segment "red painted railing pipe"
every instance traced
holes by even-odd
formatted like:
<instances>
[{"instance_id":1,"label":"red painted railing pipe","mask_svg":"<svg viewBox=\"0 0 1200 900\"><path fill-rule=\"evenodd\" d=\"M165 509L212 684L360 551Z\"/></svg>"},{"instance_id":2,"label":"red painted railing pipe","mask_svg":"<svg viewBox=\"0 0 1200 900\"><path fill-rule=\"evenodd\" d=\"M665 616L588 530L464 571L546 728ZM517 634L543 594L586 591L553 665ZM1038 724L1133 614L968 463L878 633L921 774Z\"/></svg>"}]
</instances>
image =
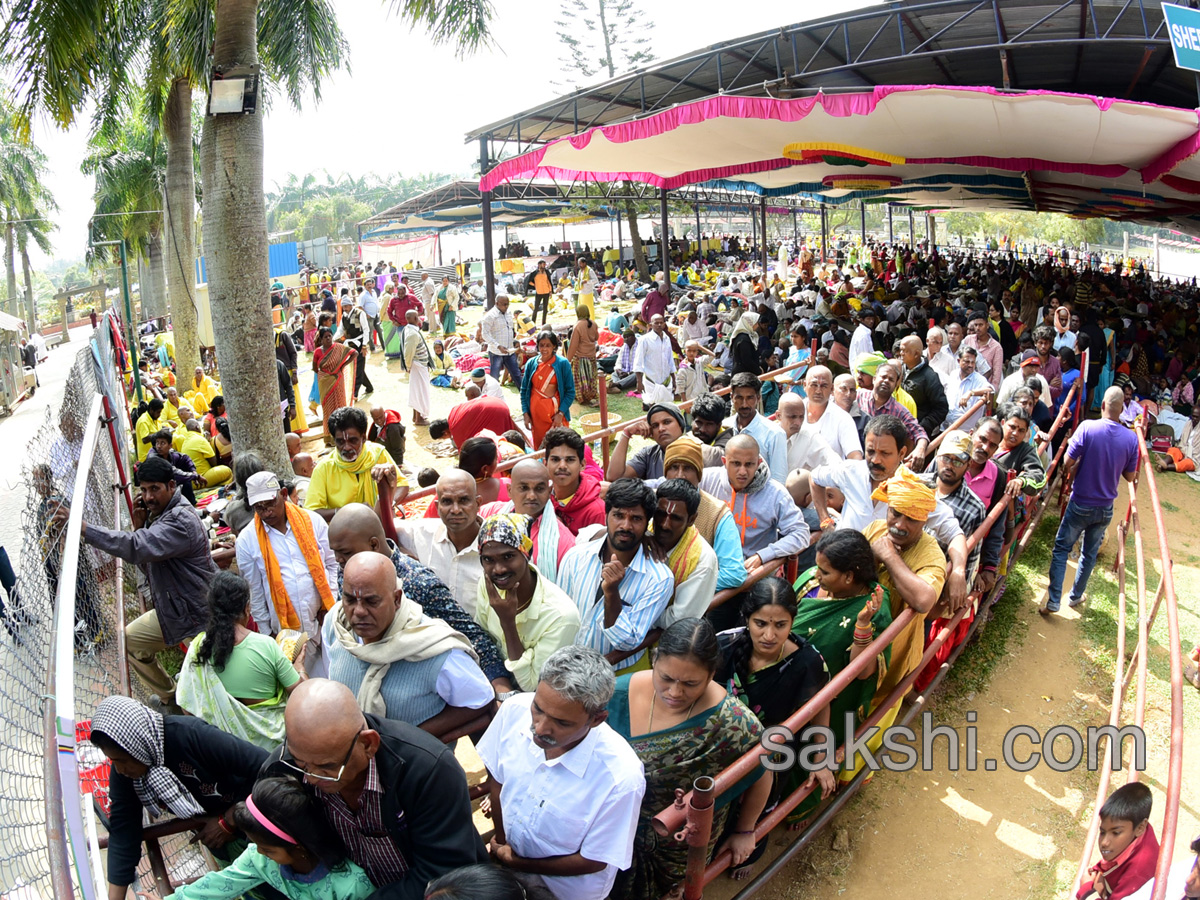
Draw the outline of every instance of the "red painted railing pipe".
<instances>
[{"instance_id":1,"label":"red painted railing pipe","mask_svg":"<svg viewBox=\"0 0 1200 900\"><path fill-rule=\"evenodd\" d=\"M706 882L705 868L712 831L714 814L714 778L703 776L694 781L686 809L686 824L683 832L676 836L676 840L685 840L688 846L687 861L684 884L684 900L700 900Z\"/></svg>"},{"instance_id":2,"label":"red painted railing pipe","mask_svg":"<svg viewBox=\"0 0 1200 900\"><path fill-rule=\"evenodd\" d=\"M1138 440L1162 560L1162 577L1165 584L1166 606L1168 626L1168 646L1170 650L1171 738L1163 824L1160 839L1160 853L1155 875L1155 884L1152 900L1164 900L1166 889L1166 876L1171 863L1178 820L1182 781L1183 727L1182 665L1177 601L1164 520L1152 462L1142 434L1135 431Z\"/></svg>"}]
</instances>

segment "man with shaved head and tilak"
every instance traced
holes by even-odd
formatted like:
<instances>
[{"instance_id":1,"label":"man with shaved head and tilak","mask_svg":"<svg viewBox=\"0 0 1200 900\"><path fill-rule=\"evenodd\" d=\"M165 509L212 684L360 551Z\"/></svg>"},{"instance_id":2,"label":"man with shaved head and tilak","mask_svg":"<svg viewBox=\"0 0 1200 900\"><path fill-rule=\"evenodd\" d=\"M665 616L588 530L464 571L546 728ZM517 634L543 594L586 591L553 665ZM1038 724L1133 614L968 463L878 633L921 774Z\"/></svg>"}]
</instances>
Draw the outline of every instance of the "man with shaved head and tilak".
<instances>
[{"instance_id":1,"label":"man with shaved head and tilak","mask_svg":"<svg viewBox=\"0 0 1200 900\"><path fill-rule=\"evenodd\" d=\"M1112 386L1103 396L1102 419L1081 421L1067 445L1065 466L1067 477L1074 475L1069 502L1060 522L1053 549L1046 597L1038 610L1045 616L1059 610L1068 554L1081 536L1083 541L1078 567L1069 598L1069 606L1077 607L1086 601L1086 588L1112 514L1121 479L1132 481L1137 472L1139 456L1138 442L1133 432L1118 421L1124 406L1123 388Z\"/></svg>"},{"instance_id":2,"label":"man with shaved head and tilak","mask_svg":"<svg viewBox=\"0 0 1200 900\"><path fill-rule=\"evenodd\" d=\"M328 527L329 543L338 565L337 589L339 598L342 593L345 567L350 558L359 553L374 552L390 558L405 595L418 604L426 615L441 620L467 638L478 657L480 667L498 693L505 693L515 688L496 643L456 601L448 588L433 570L404 553L386 537L380 520L374 510L364 504L350 504L338 510Z\"/></svg>"},{"instance_id":3,"label":"man with shaved head and tilak","mask_svg":"<svg viewBox=\"0 0 1200 900\"><path fill-rule=\"evenodd\" d=\"M286 740L271 756L263 771L301 777L328 822L345 844L349 858L362 867L379 890L374 896L380 900L423 900L427 882L455 869L487 861L486 849L474 826L465 773L454 757L453 749L412 725L362 711L348 687L328 679L309 679L291 694L285 715Z\"/></svg>"},{"instance_id":4,"label":"man with shaved head and tilak","mask_svg":"<svg viewBox=\"0 0 1200 900\"><path fill-rule=\"evenodd\" d=\"M409 722L440 738L451 733L491 710L496 693L479 667L475 652L466 638L443 621L426 615L418 604L404 594L390 559L376 552L364 552L351 557L344 568L340 598L325 618L322 635L328 653L330 678L354 690L362 710L384 717Z\"/></svg>"},{"instance_id":5,"label":"man with shaved head and tilak","mask_svg":"<svg viewBox=\"0 0 1200 900\"><path fill-rule=\"evenodd\" d=\"M509 501L489 504L481 509L481 517L485 519L498 513L513 512L531 517L529 533L533 546L530 561L536 565L539 573L552 581L556 581L558 565L568 550L574 546L575 538L569 529L558 519L552 497L552 483L550 471L542 461L537 459L523 459L509 471Z\"/></svg>"}]
</instances>

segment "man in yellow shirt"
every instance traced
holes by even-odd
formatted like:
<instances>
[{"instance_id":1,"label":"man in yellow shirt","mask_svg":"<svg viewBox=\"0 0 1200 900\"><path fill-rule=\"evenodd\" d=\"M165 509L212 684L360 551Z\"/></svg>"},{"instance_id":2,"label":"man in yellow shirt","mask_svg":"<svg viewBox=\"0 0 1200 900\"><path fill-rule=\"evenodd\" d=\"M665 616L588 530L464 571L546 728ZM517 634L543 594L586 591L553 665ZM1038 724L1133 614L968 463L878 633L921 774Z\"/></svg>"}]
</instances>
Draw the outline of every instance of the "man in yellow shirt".
<instances>
[{"instance_id":1,"label":"man in yellow shirt","mask_svg":"<svg viewBox=\"0 0 1200 900\"><path fill-rule=\"evenodd\" d=\"M186 426L187 434L182 443L180 451L189 457L195 465L197 473L203 476L207 487L214 487L232 480L232 469L228 466L216 464L217 456L211 443L200 431L200 426L196 419L190 419Z\"/></svg>"},{"instance_id":2,"label":"man in yellow shirt","mask_svg":"<svg viewBox=\"0 0 1200 900\"><path fill-rule=\"evenodd\" d=\"M923 531L926 519L936 506L936 494L903 465L895 475L872 492L872 499L888 503L887 520L873 520L863 531L875 554L878 582L889 591L892 616L897 618L907 606L914 614L912 620L892 641L890 662L872 700L871 709L876 709L906 676L916 668L924 651L924 625L926 616L940 598L947 574L946 558L935 537ZM884 732L894 722L901 703L897 700L879 722L879 729L866 744L872 754L881 746ZM848 765L839 777L848 782L863 764L862 758L856 758L853 766Z\"/></svg>"},{"instance_id":3,"label":"man in yellow shirt","mask_svg":"<svg viewBox=\"0 0 1200 900\"><path fill-rule=\"evenodd\" d=\"M328 427L334 440L336 452L322 459L315 468L306 494L305 508L314 511L328 522L341 507L351 503L363 503L374 508L379 498L378 483L385 479L397 487L408 487L407 482L383 445L365 440L369 427L366 414L358 407L341 407L329 416Z\"/></svg>"},{"instance_id":4,"label":"man in yellow shirt","mask_svg":"<svg viewBox=\"0 0 1200 900\"><path fill-rule=\"evenodd\" d=\"M152 447L152 443L147 439L153 434L160 430L166 422L160 420L164 407L164 403L161 399L153 398L147 403L147 411L139 417L135 426L135 450L138 463L144 461Z\"/></svg>"},{"instance_id":5,"label":"man in yellow shirt","mask_svg":"<svg viewBox=\"0 0 1200 900\"><path fill-rule=\"evenodd\" d=\"M164 403L164 420L173 427L177 427L185 421L180 418L180 399L176 387L168 387L166 390L166 399Z\"/></svg>"}]
</instances>

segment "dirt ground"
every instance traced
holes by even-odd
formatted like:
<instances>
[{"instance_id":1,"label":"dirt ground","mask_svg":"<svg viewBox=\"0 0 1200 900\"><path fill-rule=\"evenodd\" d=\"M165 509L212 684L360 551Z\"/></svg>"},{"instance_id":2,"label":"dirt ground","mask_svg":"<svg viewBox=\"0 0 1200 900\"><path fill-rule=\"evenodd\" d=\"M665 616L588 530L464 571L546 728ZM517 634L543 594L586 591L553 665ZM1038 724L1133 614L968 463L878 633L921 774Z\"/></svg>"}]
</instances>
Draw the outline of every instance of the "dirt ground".
<instances>
[{"instance_id":1,"label":"dirt ground","mask_svg":"<svg viewBox=\"0 0 1200 900\"><path fill-rule=\"evenodd\" d=\"M767 900L786 900L868 896L885 877L890 900L926 900L933 886L935 896L983 898L1050 898L1068 895L1091 819L1098 776L1082 768L1058 773L1043 763L1026 773L1000 765L995 772L948 769L946 740L939 737L929 771L880 772L838 816L829 828L787 865L759 895ZM933 725L967 726L967 711L977 712L977 757L999 759L1005 732L1014 725L1030 725L1043 734L1056 723L1080 729L1106 723L1111 696L1112 650L1095 641L1095 633L1115 632L1110 608L1097 597L1081 614L1067 609L1048 620L1038 614L1054 531L1049 522L1035 538L1044 546L1026 556L1036 573L1023 597L1010 590L1000 604L1019 604L1006 652L982 692L957 693L951 681L946 701L931 708ZM1200 631L1200 619L1193 599L1200 588L1200 486L1181 475L1160 476L1167 530L1172 549L1183 645L1189 651ZM1147 769L1141 777L1156 795L1152 823L1160 831L1170 742L1166 616L1163 610L1151 635L1151 660L1146 718ZM1200 830L1197 784L1187 782L1188 754L1176 839L1176 860ZM1117 537L1114 522L1091 585L1111 591L1117 583L1111 570ZM1184 684L1185 748L1200 738L1195 689ZM732 896L739 887L724 878L705 894L718 899ZM1158 554L1158 543L1147 514L1146 554ZM1135 690L1130 688L1122 722L1131 722ZM1158 582L1157 563L1147 577L1151 601ZM1022 758L1033 748L1023 738L1014 745ZM836 838L848 839L849 851L831 849ZM1130 604L1137 604L1133 577L1127 585ZM1127 659L1136 645L1136 631L1129 631ZM1125 782L1124 771L1113 775L1112 789ZM1070 754L1065 741L1058 741L1060 759ZM1129 623L1136 630L1135 607L1130 606Z\"/></svg>"}]
</instances>

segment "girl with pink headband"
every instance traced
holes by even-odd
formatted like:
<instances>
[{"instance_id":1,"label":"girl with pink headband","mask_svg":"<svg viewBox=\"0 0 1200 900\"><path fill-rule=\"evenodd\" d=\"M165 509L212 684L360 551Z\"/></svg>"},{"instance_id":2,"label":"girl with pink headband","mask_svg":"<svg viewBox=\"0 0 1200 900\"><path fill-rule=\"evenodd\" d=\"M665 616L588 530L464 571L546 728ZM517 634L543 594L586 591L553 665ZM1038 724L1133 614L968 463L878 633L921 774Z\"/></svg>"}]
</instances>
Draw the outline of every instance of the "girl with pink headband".
<instances>
[{"instance_id":1,"label":"girl with pink headband","mask_svg":"<svg viewBox=\"0 0 1200 900\"><path fill-rule=\"evenodd\" d=\"M343 843L330 827L302 784L292 778L271 777L260 779L245 802L235 805L228 825L245 835L250 845L224 870L208 873L195 882L178 888L167 900L233 900L265 883L286 897L298 900L335 897L339 900L358 900L369 896L376 891L363 869L347 858ZM161 900L154 894L145 892L138 895L149 900Z\"/></svg>"}]
</instances>

